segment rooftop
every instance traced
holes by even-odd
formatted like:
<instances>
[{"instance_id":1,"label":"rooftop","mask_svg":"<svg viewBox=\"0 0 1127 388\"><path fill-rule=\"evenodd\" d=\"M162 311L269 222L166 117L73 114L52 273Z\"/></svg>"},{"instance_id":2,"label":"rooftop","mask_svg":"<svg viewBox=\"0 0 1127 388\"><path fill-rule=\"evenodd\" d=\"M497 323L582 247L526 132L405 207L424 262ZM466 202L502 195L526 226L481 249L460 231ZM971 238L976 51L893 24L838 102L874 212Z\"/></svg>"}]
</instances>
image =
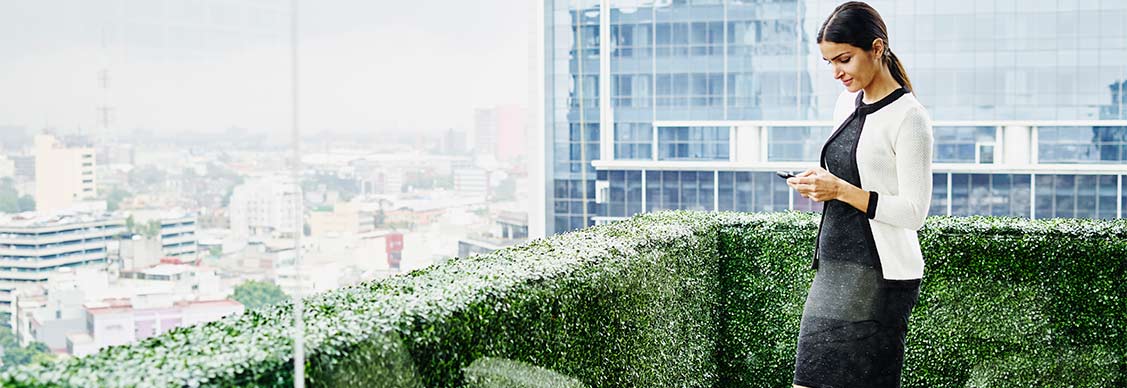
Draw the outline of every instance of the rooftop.
<instances>
[{"instance_id":1,"label":"rooftop","mask_svg":"<svg viewBox=\"0 0 1127 388\"><path fill-rule=\"evenodd\" d=\"M112 221L125 223L125 217L119 214L107 212L83 212L61 211L59 212L47 213L29 212L0 214L0 229L31 229L83 224Z\"/></svg>"}]
</instances>

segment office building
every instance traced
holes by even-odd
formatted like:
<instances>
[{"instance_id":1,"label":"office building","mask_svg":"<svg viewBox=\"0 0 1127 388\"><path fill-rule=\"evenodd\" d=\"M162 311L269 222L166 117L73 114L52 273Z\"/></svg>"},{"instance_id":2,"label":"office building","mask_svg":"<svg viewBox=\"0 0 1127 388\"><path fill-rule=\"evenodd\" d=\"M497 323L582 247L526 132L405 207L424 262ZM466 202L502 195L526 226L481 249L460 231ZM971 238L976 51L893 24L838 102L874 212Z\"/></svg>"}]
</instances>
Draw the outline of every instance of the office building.
<instances>
[{"instance_id":1,"label":"office building","mask_svg":"<svg viewBox=\"0 0 1127 388\"><path fill-rule=\"evenodd\" d=\"M117 236L125 232L125 219L107 214L93 214L62 213L54 215L0 215L0 316L0 324L8 325L12 310L13 292L19 287L47 282L49 274L58 269L63 268L104 265L108 262L108 247Z\"/></svg>"},{"instance_id":2,"label":"office building","mask_svg":"<svg viewBox=\"0 0 1127 388\"><path fill-rule=\"evenodd\" d=\"M548 185L543 208L546 235L662 209L762 211L799 210L820 211L820 204L805 200L772 173L777 170L803 170L817 165L821 146L832 131L832 108L842 90L814 42L818 29L839 1L634 0L544 1L544 47L544 175ZM927 107L934 123L934 188L930 214L1048 217L1117 218L1124 216L1127 149L1127 3L1102 1L1055 2L902 1L870 1L888 22L890 47L905 65L918 99Z\"/></svg>"}]
</instances>

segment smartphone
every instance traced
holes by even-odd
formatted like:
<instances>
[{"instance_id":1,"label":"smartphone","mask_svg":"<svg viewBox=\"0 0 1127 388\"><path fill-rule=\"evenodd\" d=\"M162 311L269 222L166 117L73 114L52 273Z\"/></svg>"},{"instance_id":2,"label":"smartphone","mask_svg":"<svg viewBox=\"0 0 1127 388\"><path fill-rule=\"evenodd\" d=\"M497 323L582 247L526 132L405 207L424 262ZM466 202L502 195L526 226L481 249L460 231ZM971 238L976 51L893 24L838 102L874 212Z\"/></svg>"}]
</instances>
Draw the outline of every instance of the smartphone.
<instances>
[{"instance_id":1,"label":"smartphone","mask_svg":"<svg viewBox=\"0 0 1127 388\"><path fill-rule=\"evenodd\" d=\"M776 175L777 175L781 178L785 179L793 177L795 177L795 174L791 172L785 171L776 171Z\"/></svg>"}]
</instances>

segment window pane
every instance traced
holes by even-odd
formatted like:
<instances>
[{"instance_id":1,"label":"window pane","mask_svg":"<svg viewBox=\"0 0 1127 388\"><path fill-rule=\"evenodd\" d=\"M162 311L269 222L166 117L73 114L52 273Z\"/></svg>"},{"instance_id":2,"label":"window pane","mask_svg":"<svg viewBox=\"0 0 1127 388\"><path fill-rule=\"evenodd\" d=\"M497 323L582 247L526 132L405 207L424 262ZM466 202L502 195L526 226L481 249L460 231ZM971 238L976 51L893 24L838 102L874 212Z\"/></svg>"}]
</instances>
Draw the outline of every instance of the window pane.
<instances>
[{"instance_id":1,"label":"window pane","mask_svg":"<svg viewBox=\"0 0 1127 388\"><path fill-rule=\"evenodd\" d=\"M947 173L933 173L933 183L932 200L929 209L929 215L947 215Z\"/></svg>"}]
</instances>

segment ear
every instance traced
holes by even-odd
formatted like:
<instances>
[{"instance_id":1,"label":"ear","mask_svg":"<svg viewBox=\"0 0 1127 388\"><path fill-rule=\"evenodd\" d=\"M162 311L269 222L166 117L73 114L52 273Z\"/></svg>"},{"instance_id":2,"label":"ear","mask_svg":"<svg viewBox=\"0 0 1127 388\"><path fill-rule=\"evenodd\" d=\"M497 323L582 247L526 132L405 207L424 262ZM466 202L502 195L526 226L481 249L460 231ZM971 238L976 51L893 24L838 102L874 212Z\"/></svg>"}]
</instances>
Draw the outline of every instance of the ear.
<instances>
[{"instance_id":1,"label":"ear","mask_svg":"<svg viewBox=\"0 0 1127 388\"><path fill-rule=\"evenodd\" d=\"M872 44L872 53L875 58L881 58L885 49L883 40L880 38L875 38Z\"/></svg>"}]
</instances>

